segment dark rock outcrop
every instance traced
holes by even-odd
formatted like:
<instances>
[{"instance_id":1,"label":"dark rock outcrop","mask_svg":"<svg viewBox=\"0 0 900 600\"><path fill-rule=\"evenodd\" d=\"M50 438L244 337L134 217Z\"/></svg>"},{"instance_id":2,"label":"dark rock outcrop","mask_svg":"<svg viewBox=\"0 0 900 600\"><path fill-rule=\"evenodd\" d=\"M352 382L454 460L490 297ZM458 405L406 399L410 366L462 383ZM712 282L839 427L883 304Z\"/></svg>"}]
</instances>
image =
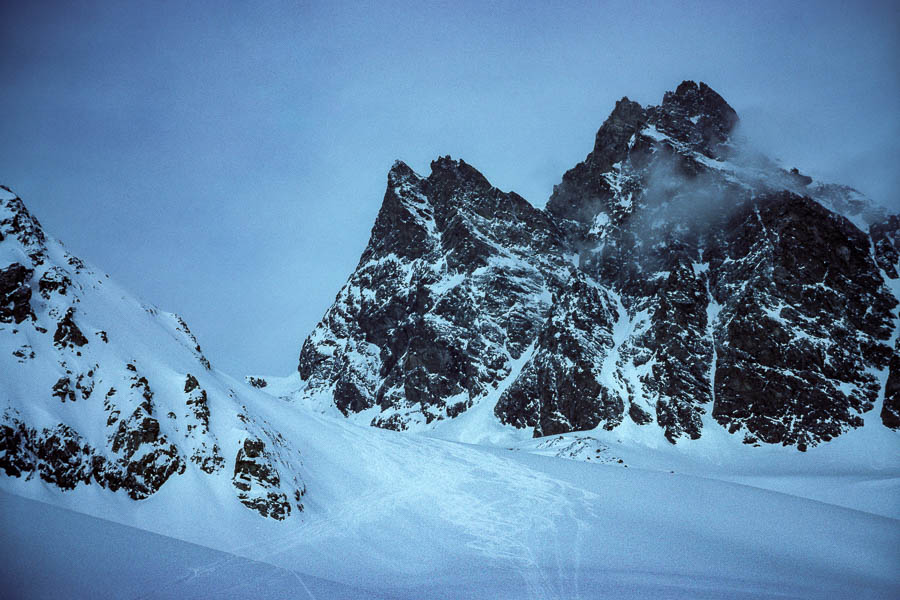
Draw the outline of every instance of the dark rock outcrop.
<instances>
[{"instance_id":1,"label":"dark rock outcrop","mask_svg":"<svg viewBox=\"0 0 900 600\"><path fill-rule=\"evenodd\" d=\"M672 92L666 92L661 105L650 110L650 122L655 124L658 130L710 157L714 158L721 155L720 146L729 140L729 136L739 120L736 112L722 97L703 82L684 81Z\"/></svg>"},{"instance_id":2,"label":"dark rock outcrop","mask_svg":"<svg viewBox=\"0 0 900 600\"><path fill-rule=\"evenodd\" d=\"M893 215L882 221L871 225L869 229L874 248L874 254L878 265L890 279L899 279L898 267L900 263L900 216Z\"/></svg>"},{"instance_id":3,"label":"dark rock outcrop","mask_svg":"<svg viewBox=\"0 0 900 600\"><path fill-rule=\"evenodd\" d=\"M160 431L160 423L153 415L151 399L145 399L130 416L119 421L117 429L111 439L111 451L120 455L128 476L126 482L129 495L137 499L149 496L158 490L171 475L185 471L185 465L177 449Z\"/></svg>"},{"instance_id":4,"label":"dark rock outcrop","mask_svg":"<svg viewBox=\"0 0 900 600\"><path fill-rule=\"evenodd\" d=\"M207 391L201 387L197 379L192 374L187 374L184 388L184 392L187 396L186 403L187 410L183 416L183 420L186 428L185 437L193 442L194 446L189 458L193 462L204 472L211 474L223 468L225 461L215 437L210 431L210 412Z\"/></svg>"},{"instance_id":5,"label":"dark rock outcrop","mask_svg":"<svg viewBox=\"0 0 900 600\"><path fill-rule=\"evenodd\" d=\"M291 504L286 494L280 490L281 481L278 473L272 464L271 457L265 450L265 443L258 439L246 439L236 455L233 479L233 486L239 490L238 497L241 502L248 507L259 512L262 516L282 520L291 514Z\"/></svg>"},{"instance_id":6,"label":"dark rock outcrop","mask_svg":"<svg viewBox=\"0 0 900 600\"><path fill-rule=\"evenodd\" d=\"M897 303L885 287L870 253L868 237L845 219L834 214L809 198L786 193L761 197L751 207L735 216L725 230L713 275L713 293L724 304L717 334L716 400L713 417L732 432L745 427L752 439L795 445L800 448L836 437L848 428L863 425L859 415L873 408L881 388L871 369L886 369L892 354L888 342L894 328L892 311Z\"/></svg>"},{"instance_id":7,"label":"dark rock outcrop","mask_svg":"<svg viewBox=\"0 0 900 600\"><path fill-rule=\"evenodd\" d=\"M68 289L73 285L72 281L60 267L50 267L41 277L38 283L38 287L41 294L45 299L49 299L52 293L58 293L62 295L66 295Z\"/></svg>"},{"instance_id":8,"label":"dark rock outcrop","mask_svg":"<svg viewBox=\"0 0 900 600\"><path fill-rule=\"evenodd\" d=\"M0 322L22 323L25 319L35 317L30 304L32 292L29 283L34 271L18 263L14 263L0 270Z\"/></svg>"},{"instance_id":9,"label":"dark rock outcrop","mask_svg":"<svg viewBox=\"0 0 900 600\"><path fill-rule=\"evenodd\" d=\"M896 346L889 365L889 373L884 392L884 400L880 416L885 426L895 430L900 430L900 352Z\"/></svg>"},{"instance_id":10,"label":"dark rock outcrop","mask_svg":"<svg viewBox=\"0 0 900 600\"><path fill-rule=\"evenodd\" d=\"M6 414L0 428L0 447L3 451L0 461L0 466L8 476L29 478L36 474L44 481L65 490L70 490L81 484L96 483L113 491L123 489L134 500L143 499L156 492L173 474L183 472L184 466L173 447L159 444L158 430L151 425L132 432L122 430L122 437L130 447L121 446L122 454L116 461L106 457L103 451L91 445L73 428L64 424L40 430L28 427L19 419ZM137 452L143 443L155 446L148 452Z\"/></svg>"},{"instance_id":11,"label":"dark rock outcrop","mask_svg":"<svg viewBox=\"0 0 900 600\"><path fill-rule=\"evenodd\" d=\"M247 383L253 387L260 389L262 389L268 386L268 383L266 379L259 377L248 376L246 379Z\"/></svg>"},{"instance_id":12,"label":"dark rock outcrop","mask_svg":"<svg viewBox=\"0 0 900 600\"><path fill-rule=\"evenodd\" d=\"M63 318L58 322L56 330L54 334L54 343L62 348L76 346L80 347L86 345L88 341L76 324L74 319L75 309L70 307Z\"/></svg>"},{"instance_id":13,"label":"dark rock outcrop","mask_svg":"<svg viewBox=\"0 0 900 600\"><path fill-rule=\"evenodd\" d=\"M583 277L575 274L567 288L553 304L550 315L539 333L534 353L510 387L503 393L494 410L500 421L520 427L534 427L535 437L569 431L591 429L600 425L610 430L620 423L624 414L624 400L599 383L606 359L614 347L613 329L619 315L608 295Z\"/></svg>"}]
</instances>

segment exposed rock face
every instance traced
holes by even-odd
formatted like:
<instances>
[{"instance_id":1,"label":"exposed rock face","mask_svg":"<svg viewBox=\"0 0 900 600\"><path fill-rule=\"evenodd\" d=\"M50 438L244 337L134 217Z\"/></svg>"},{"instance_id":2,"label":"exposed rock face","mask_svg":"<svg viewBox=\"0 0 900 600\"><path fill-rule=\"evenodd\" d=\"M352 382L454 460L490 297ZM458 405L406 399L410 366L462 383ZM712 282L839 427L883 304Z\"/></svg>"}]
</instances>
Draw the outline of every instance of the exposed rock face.
<instances>
[{"instance_id":1,"label":"exposed rock face","mask_svg":"<svg viewBox=\"0 0 900 600\"><path fill-rule=\"evenodd\" d=\"M602 212L613 215L617 212L609 203L614 196L617 183L604 177L623 156L635 149L636 135L645 126L647 115L644 108L625 97L616 103L615 109L597 132L594 148L584 161L563 175L562 183L555 187L547 206L547 212L560 220L581 223L590 223L596 215ZM638 156L645 147L641 146L633 155Z\"/></svg>"},{"instance_id":2,"label":"exposed rock face","mask_svg":"<svg viewBox=\"0 0 900 600\"><path fill-rule=\"evenodd\" d=\"M27 479L35 477L64 491L83 485L97 485L139 501L153 495L172 480L195 468L201 478L221 478L225 489L234 489L234 499L266 517L281 519L302 509L299 452L274 432L262 418L244 416L251 388L231 389L232 384L213 371L183 319L135 301L49 237L16 196L0 186L0 256L11 263L0 263L0 469L6 476ZM260 482L242 491L230 485L225 456L236 456L238 449L219 443L223 439L234 439L234 432L244 432L268 450L252 458ZM274 474L281 487L272 484L262 473ZM260 486L267 486L264 496L255 495Z\"/></svg>"},{"instance_id":3,"label":"exposed rock face","mask_svg":"<svg viewBox=\"0 0 900 600\"><path fill-rule=\"evenodd\" d=\"M870 225L870 233L873 243L875 259L885 278L893 285L896 291L900 285L900 269L900 217L893 215ZM896 430L900 429L900 338L897 338L889 364L889 373L885 386L883 407L880 415L885 426Z\"/></svg>"},{"instance_id":4,"label":"exposed rock face","mask_svg":"<svg viewBox=\"0 0 900 600\"><path fill-rule=\"evenodd\" d=\"M6 415L4 422L0 427L0 448L3 452L0 458L0 465L8 476L19 477L37 473L46 482L55 484L65 490L74 489L78 483L89 483L96 475L98 482L105 482L103 462L74 430L64 425L41 431L27 428L21 421Z\"/></svg>"},{"instance_id":5,"label":"exposed rock face","mask_svg":"<svg viewBox=\"0 0 900 600\"><path fill-rule=\"evenodd\" d=\"M287 446L283 437L276 433L270 431L265 435L270 441L269 448L262 439L254 437L245 439L237 453L232 481L233 485L238 492L238 498L246 506L266 517L282 520L290 516L293 506L300 512L304 509L301 499L307 490L286 465ZM284 478L278 471L284 472Z\"/></svg>"},{"instance_id":6,"label":"exposed rock face","mask_svg":"<svg viewBox=\"0 0 900 600\"><path fill-rule=\"evenodd\" d=\"M873 241L875 258L879 266L891 280L900 278L898 271L898 265L900 265L900 216L893 215L880 222L870 225L870 235Z\"/></svg>"},{"instance_id":7,"label":"exposed rock face","mask_svg":"<svg viewBox=\"0 0 900 600\"><path fill-rule=\"evenodd\" d=\"M0 214L0 243L10 237L19 246L22 252L34 262L42 265L46 249L45 243L46 239L40 224L25 207L23 202L5 186L0 186L0 196L4 197L1 201L3 210Z\"/></svg>"},{"instance_id":8,"label":"exposed rock face","mask_svg":"<svg viewBox=\"0 0 900 600\"><path fill-rule=\"evenodd\" d=\"M500 422L533 429L535 436L600 427L613 430L626 420L659 430L670 442L703 436L704 428L722 426L748 443L778 443L804 449L862 424L862 418L881 398L880 380L894 362L896 300L887 281L898 276L900 221L884 215L854 189L819 182L747 151L731 137L739 117L723 98L705 84L686 81L656 106L644 107L623 97L597 133L591 154L565 174L542 212L515 195L500 192L464 161L436 160L428 177L420 177L400 162L390 172L384 202L358 267L300 351L301 394L333 403L344 415L380 426L406 430L458 415L505 383L494 411ZM900 380L895 367L886 387L882 415L885 424L896 428Z\"/></svg>"},{"instance_id":9,"label":"exposed rock face","mask_svg":"<svg viewBox=\"0 0 900 600\"><path fill-rule=\"evenodd\" d=\"M174 474L184 472L184 467L174 447L165 443L165 438L160 438L158 424L153 418L140 418L132 423L133 427L122 426L114 439L116 459L112 459L102 450L91 445L73 428L64 424L39 430L27 427L18 417L7 412L0 428L0 446L4 451L0 464L8 476L29 478L36 473L46 482L53 484L64 490L74 489L77 485L94 483L113 491L123 489L134 500L143 499L154 493Z\"/></svg>"},{"instance_id":10,"label":"exposed rock face","mask_svg":"<svg viewBox=\"0 0 900 600\"><path fill-rule=\"evenodd\" d=\"M0 270L0 322L9 322L20 323L29 317L33 317L33 312L30 305L32 290L28 284L34 271L18 263L14 263Z\"/></svg>"},{"instance_id":11,"label":"exposed rock face","mask_svg":"<svg viewBox=\"0 0 900 600\"><path fill-rule=\"evenodd\" d=\"M183 424L186 428L185 436L194 442L194 448L189 459L198 465L200 469L209 474L213 473L223 468L225 462L214 434L210 432L210 412L207 391L200 386L197 378L187 373L184 392L187 396L185 403L187 409L183 415L183 419L179 425Z\"/></svg>"},{"instance_id":12,"label":"exposed rock face","mask_svg":"<svg viewBox=\"0 0 900 600\"><path fill-rule=\"evenodd\" d=\"M895 346L894 352L891 358L889 368L889 374L885 387L883 408L880 415L885 426L895 430L900 429L900 350Z\"/></svg>"},{"instance_id":13,"label":"exposed rock face","mask_svg":"<svg viewBox=\"0 0 900 600\"><path fill-rule=\"evenodd\" d=\"M240 490L238 496L243 504L265 516L269 516L281 520L290 514L291 507L286 496L282 493L269 490L280 486L280 478L266 460L257 460L265 457L264 452L265 444L259 440L248 440L244 441L243 446L238 452L236 456L233 482L235 487Z\"/></svg>"},{"instance_id":14,"label":"exposed rock face","mask_svg":"<svg viewBox=\"0 0 900 600\"><path fill-rule=\"evenodd\" d=\"M50 299L52 293L57 293L65 296L69 288L73 285L72 281L65 273L63 269L56 267L50 267L41 277L38 283L38 287L41 294L45 299Z\"/></svg>"},{"instance_id":15,"label":"exposed rock face","mask_svg":"<svg viewBox=\"0 0 900 600\"><path fill-rule=\"evenodd\" d=\"M403 429L409 421L426 423L461 413L509 373L508 361L517 359L533 340L549 307L551 290L560 287L569 275L562 237L551 219L515 194L500 192L469 164L446 157L433 162L430 176L422 179L403 163L396 163L389 174L387 192L368 245L357 268L331 308L303 346L298 367L309 393L333 395L335 405L346 415L374 409L373 425Z\"/></svg>"},{"instance_id":16,"label":"exposed rock face","mask_svg":"<svg viewBox=\"0 0 900 600\"><path fill-rule=\"evenodd\" d=\"M821 440L827 441L851 427L862 425L861 414L872 409L881 390L878 380L871 370L888 368L892 350L886 343L894 328L892 311L897 304L884 285L870 252L869 238L845 219L832 213L813 200L787 193L762 197L730 221L711 269L713 294L724 304L717 333L716 399L714 417L733 432L744 426L752 440L795 444L802 449Z\"/></svg>"},{"instance_id":17,"label":"exposed rock face","mask_svg":"<svg viewBox=\"0 0 900 600\"><path fill-rule=\"evenodd\" d=\"M538 336L536 350L520 374L500 398L496 410L504 421L520 427L534 427L534 436L551 435L565 431L591 429L600 425L610 430L621 422L623 413L623 399L598 383L601 378L605 360L614 347L613 328L618 319L618 311L607 293L575 272L566 290L554 302L549 316Z\"/></svg>"},{"instance_id":18,"label":"exposed rock face","mask_svg":"<svg viewBox=\"0 0 900 600\"><path fill-rule=\"evenodd\" d=\"M665 93L661 106L650 110L650 122L655 124L658 130L701 152L708 157L715 158L721 155L720 146L727 141L739 119L735 111L722 97L703 82L697 84L691 81L683 81L675 91Z\"/></svg>"},{"instance_id":19,"label":"exposed rock face","mask_svg":"<svg viewBox=\"0 0 900 600\"><path fill-rule=\"evenodd\" d=\"M128 494L137 499L147 497L158 490L173 474L184 472L185 466L177 448L168 442L167 438L160 433L160 422L153 416L152 395L138 405L131 415L118 421L118 426L111 439L112 445L112 452L121 455L120 463L124 466L128 477L126 481Z\"/></svg>"},{"instance_id":20,"label":"exposed rock face","mask_svg":"<svg viewBox=\"0 0 900 600\"><path fill-rule=\"evenodd\" d=\"M268 386L268 381L264 378L249 376L248 375L245 379L250 386L260 389L264 388Z\"/></svg>"},{"instance_id":21,"label":"exposed rock face","mask_svg":"<svg viewBox=\"0 0 900 600\"><path fill-rule=\"evenodd\" d=\"M58 398L63 402L67 400L74 402L76 398L75 392L68 377L61 377L54 385L52 389L53 391L52 395Z\"/></svg>"},{"instance_id":22,"label":"exposed rock face","mask_svg":"<svg viewBox=\"0 0 900 600\"><path fill-rule=\"evenodd\" d=\"M706 157L717 158L724 153L723 144L738 121L736 113L718 94L705 85L685 81L673 92L666 92L661 106L645 108L625 97L621 99L597 133L593 150L584 161L563 175L561 184L556 186L547 204L547 211L557 219L575 222L589 229L598 215L605 215L613 224L631 216L633 196L646 192L648 171L643 170L659 151L676 158L671 167L680 176L690 177L702 169L690 153L697 152ZM667 138L668 143L660 145L658 140ZM676 149L683 152L673 154Z\"/></svg>"},{"instance_id":23,"label":"exposed rock face","mask_svg":"<svg viewBox=\"0 0 900 600\"><path fill-rule=\"evenodd\" d=\"M63 318L58 323L54 337L54 343L63 348L75 346L81 347L89 342L78 327L74 320L75 311L74 307L70 307Z\"/></svg>"}]
</instances>

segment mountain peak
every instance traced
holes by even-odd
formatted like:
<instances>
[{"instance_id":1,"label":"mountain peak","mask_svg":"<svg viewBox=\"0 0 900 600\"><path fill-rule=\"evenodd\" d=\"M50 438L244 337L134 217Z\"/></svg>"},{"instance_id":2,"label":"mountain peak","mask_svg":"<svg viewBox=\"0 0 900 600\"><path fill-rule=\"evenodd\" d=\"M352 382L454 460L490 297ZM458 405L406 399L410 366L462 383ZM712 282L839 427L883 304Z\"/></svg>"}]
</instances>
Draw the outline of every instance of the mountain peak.
<instances>
[{"instance_id":1,"label":"mountain peak","mask_svg":"<svg viewBox=\"0 0 900 600\"><path fill-rule=\"evenodd\" d=\"M399 160L395 160L388 174L388 183L389 187L395 187L411 179L417 180L421 178L415 173L413 169L404 162L398 159Z\"/></svg>"},{"instance_id":2,"label":"mountain peak","mask_svg":"<svg viewBox=\"0 0 900 600\"><path fill-rule=\"evenodd\" d=\"M403 161L397 158L393 163L389 173L403 173L412 172L412 169Z\"/></svg>"},{"instance_id":3,"label":"mountain peak","mask_svg":"<svg viewBox=\"0 0 900 600\"><path fill-rule=\"evenodd\" d=\"M613 110L606 121L629 121L633 120L635 116L643 116L643 107L638 103L629 99L626 95L617 101Z\"/></svg>"},{"instance_id":4,"label":"mountain peak","mask_svg":"<svg viewBox=\"0 0 900 600\"><path fill-rule=\"evenodd\" d=\"M686 110L692 115L719 113L729 113L737 116L733 108L725 101L723 97L704 82L697 83L690 80L685 80L678 86L674 92L669 91L664 94L662 105L664 107L679 106Z\"/></svg>"},{"instance_id":5,"label":"mountain peak","mask_svg":"<svg viewBox=\"0 0 900 600\"><path fill-rule=\"evenodd\" d=\"M7 236L15 236L23 246L27 248L29 252L38 252L45 241L45 237L40 222L32 215L23 202L10 188L4 185L0 185L0 242Z\"/></svg>"},{"instance_id":6,"label":"mountain peak","mask_svg":"<svg viewBox=\"0 0 900 600\"><path fill-rule=\"evenodd\" d=\"M642 127L646 119L645 109L638 103L633 101L626 97L622 97L616 104L613 110L598 131L595 138L594 152L605 156L611 153L621 152L632 135Z\"/></svg>"},{"instance_id":7,"label":"mountain peak","mask_svg":"<svg viewBox=\"0 0 900 600\"><path fill-rule=\"evenodd\" d=\"M724 99L724 98L704 82L696 83L690 80L685 80L672 92L666 92L659 108L660 120L677 134L698 131L707 149L712 149L718 144L726 140L739 120L737 113ZM688 120L693 127L688 125Z\"/></svg>"},{"instance_id":8,"label":"mountain peak","mask_svg":"<svg viewBox=\"0 0 900 600\"><path fill-rule=\"evenodd\" d=\"M7 200L12 199L18 197L7 185L0 184L0 200Z\"/></svg>"},{"instance_id":9,"label":"mountain peak","mask_svg":"<svg viewBox=\"0 0 900 600\"><path fill-rule=\"evenodd\" d=\"M454 160L447 154L431 162L431 173L427 180L433 185L444 190L447 194L438 194L454 196L456 192L463 189L474 190L489 190L492 186L485 176L475 168L461 159Z\"/></svg>"}]
</instances>

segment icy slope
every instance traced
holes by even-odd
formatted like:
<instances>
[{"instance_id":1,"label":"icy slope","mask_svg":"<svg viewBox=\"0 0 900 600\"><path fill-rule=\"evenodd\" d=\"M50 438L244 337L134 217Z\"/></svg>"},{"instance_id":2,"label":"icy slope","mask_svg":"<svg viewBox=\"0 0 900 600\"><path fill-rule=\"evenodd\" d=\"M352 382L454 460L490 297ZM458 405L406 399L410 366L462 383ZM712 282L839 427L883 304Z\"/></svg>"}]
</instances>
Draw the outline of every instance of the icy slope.
<instances>
[{"instance_id":1,"label":"icy slope","mask_svg":"<svg viewBox=\"0 0 900 600\"><path fill-rule=\"evenodd\" d=\"M94 485L136 500L145 499L180 477L197 481L196 494L218 494L223 501L239 503L266 516L282 519L302 508L302 464L296 448L286 442L270 424L257 418L245 385L235 383L212 368L182 318L141 303L44 233L39 223L13 193L4 188L0 190L0 442L0 466L7 477L42 480L63 490Z\"/></svg>"}]
</instances>

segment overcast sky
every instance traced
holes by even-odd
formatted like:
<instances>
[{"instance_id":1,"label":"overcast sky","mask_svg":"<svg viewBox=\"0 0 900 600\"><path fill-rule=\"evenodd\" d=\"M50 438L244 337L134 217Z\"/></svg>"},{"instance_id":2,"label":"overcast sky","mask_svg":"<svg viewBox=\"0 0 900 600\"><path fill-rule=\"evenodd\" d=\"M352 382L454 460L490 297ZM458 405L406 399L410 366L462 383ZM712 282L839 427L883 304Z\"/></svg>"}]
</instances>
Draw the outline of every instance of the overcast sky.
<instances>
[{"instance_id":1,"label":"overcast sky","mask_svg":"<svg viewBox=\"0 0 900 600\"><path fill-rule=\"evenodd\" d=\"M431 159L446 154L466 159L503 190L514 190L541 207L562 174L590 152L595 132L620 96L655 105L684 78L707 82L738 110L746 136L772 155L821 179L848 183L896 210L900 207L900 105L900 25L897 2L746 2L565 3L566 9L549 8L550 3L504 2L397 3L162 1L147 2L2 2L0 17L0 180L19 194L51 234L147 301L185 316L213 363L233 374L287 374L295 369L300 346L357 263L382 199L388 170L397 157L426 175Z\"/></svg>"}]
</instances>

